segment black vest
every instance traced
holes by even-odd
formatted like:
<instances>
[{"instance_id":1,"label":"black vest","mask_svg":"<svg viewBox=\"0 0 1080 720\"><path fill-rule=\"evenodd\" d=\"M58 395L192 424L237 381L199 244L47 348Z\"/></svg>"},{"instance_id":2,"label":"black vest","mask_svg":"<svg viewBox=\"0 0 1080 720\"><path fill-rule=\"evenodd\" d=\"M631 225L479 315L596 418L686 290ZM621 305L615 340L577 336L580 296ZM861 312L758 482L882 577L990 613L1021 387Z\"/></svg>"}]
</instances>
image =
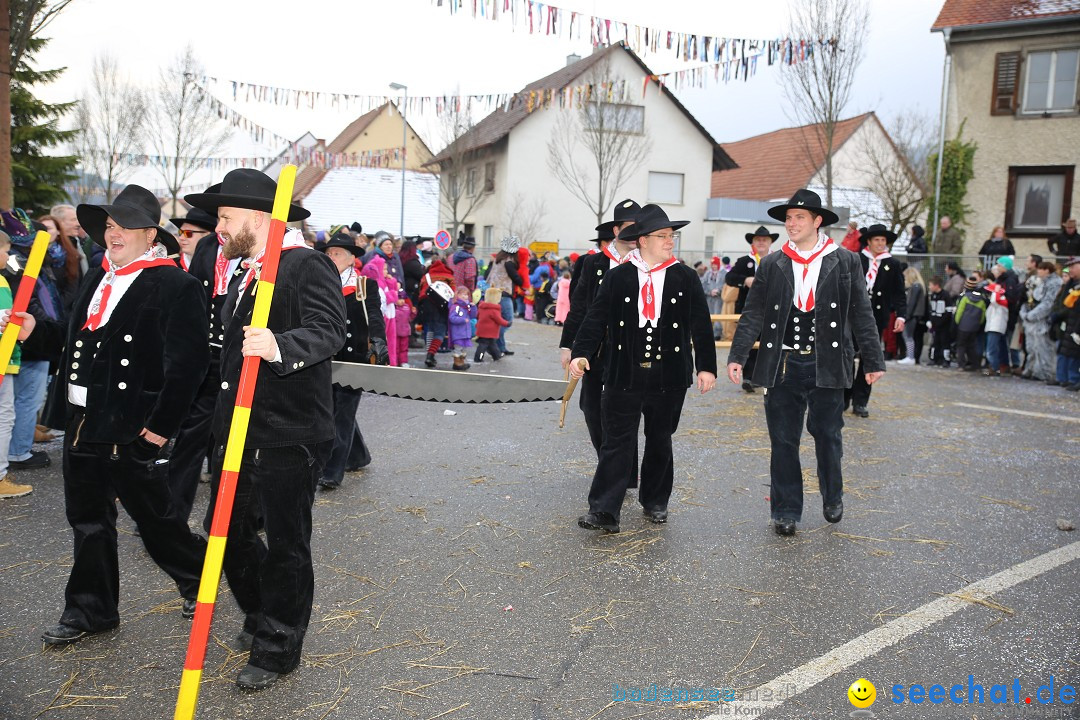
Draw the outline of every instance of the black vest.
<instances>
[{"instance_id":1,"label":"black vest","mask_svg":"<svg viewBox=\"0 0 1080 720\"><path fill-rule=\"evenodd\" d=\"M645 326L637 329L635 335L633 363L644 363L655 362L660 359L660 333L654 326L654 322L647 322Z\"/></svg>"},{"instance_id":2,"label":"black vest","mask_svg":"<svg viewBox=\"0 0 1080 720\"><path fill-rule=\"evenodd\" d=\"M814 311L805 312L795 308L791 312L785 331L783 345L798 350L805 350L814 346L816 333Z\"/></svg>"},{"instance_id":3,"label":"black vest","mask_svg":"<svg viewBox=\"0 0 1080 720\"><path fill-rule=\"evenodd\" d=\"M90 370L101 344L100 339L104 325L94 331L84 328L78 331L76 335L73 349L70 356L68 381L70 385L89 387Z\"/></svg>"}]
</instances>

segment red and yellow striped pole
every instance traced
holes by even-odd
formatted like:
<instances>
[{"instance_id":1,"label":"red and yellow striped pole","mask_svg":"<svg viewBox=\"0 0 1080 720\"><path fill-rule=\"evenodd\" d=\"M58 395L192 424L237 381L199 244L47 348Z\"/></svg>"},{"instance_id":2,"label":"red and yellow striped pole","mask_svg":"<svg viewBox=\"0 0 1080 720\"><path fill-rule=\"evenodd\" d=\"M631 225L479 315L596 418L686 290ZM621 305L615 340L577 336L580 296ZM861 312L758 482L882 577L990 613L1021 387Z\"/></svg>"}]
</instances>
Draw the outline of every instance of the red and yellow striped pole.
<instances>
[{"instance_id":1,"label":"red and yellow striped pole","mask_svg":"<svg viewBox=\"0 0 1080 720\"><path fill-rule=\"evenodd\" d=\"M23 323L23 318L16 317L15 313L26 311L40 272L51 236L45 231L38 231L35 236L23 275L14 299L8 324L0 337L0 384L3 381Z\"/></svg>"},{"instance_id":2,"label":"red and yellow striped pole","mask_svg":"<svg viewBox=\"0 0 1080 720\"><path fill-rule=\"evenodd\" d=\"M192 720L195 714L214 608L219 586L226 541L243 451L245 447L254 393L261 359L257 356L245 356L242 368L223 463L193 621L173 720ZM279 175L277 192L274 200L268 238L255 296L255 300L250 327L266 328L275 285L282 243L297 170L296 165L285 165Z\"/></svg>"}]
</instances>

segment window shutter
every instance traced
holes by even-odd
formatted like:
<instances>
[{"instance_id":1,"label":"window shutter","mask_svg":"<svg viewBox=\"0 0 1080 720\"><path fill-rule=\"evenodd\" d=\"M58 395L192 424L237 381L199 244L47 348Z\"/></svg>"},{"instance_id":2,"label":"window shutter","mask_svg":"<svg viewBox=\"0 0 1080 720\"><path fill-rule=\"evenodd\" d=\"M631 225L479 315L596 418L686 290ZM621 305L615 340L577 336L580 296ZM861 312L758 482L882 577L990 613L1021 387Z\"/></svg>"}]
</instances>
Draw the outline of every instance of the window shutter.
<instances>
[{"instance_id":1,"label":"window shutter","mask_svg":"<svg viewBox=\"0 0 1080 720\"><path fill-rule=\"evenodd\" d=\"M1019 86L1020 53L1016 52L996 53L995 60L995 69L991 115L1010 115L1015 113Z\"/></svg>"}]
</instances>

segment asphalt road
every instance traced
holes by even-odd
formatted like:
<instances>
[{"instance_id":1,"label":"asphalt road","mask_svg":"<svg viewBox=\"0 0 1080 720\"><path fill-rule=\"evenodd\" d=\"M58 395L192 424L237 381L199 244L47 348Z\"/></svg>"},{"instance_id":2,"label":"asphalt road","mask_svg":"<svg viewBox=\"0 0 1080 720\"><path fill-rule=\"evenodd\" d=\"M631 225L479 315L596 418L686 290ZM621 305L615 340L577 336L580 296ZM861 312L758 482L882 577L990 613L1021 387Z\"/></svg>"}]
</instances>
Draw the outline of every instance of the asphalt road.
<instances>
[{"instance_id":1,"label":"asphalt road","mask_svg":"<svg viewBox=\"0 0 1080 720\"><path fill-rule=\"evenodd\" d=\"M199 704L198 718L570 719L656 717L840 718L854 711L846 688L862 676L878 687L874 716L902 718L1078 718L1077 704L895 704L893 687L976 682L987 688L1020 680L1024 698L1054 677L1055 691L1080 684L1079 532L1058 530L1058 518L1080 525L1080 397L1043 384L892 364L873 394L869 420L846 416L845 519L833 527L821 518L811 446L803 441L808 507L796 537L777 537L768 523L768 444L760 394L748 395L724 380L708 395L689 394L676 442L676 477L669 525L649 526L629 494L620 535L600 535L578 528L595 459L575 400L564 430L557 429L558 403L453 407L366 395L359 413L375 463L334 492L318 494L314 512L315 604L301 666L267 692L244 694L232 683L246 656L228 649L242 619L223 583ZM168 718L173 712L188 633L174 586L149 558L121 513L121 627L59 651L41 648L40 631L58 618L70 560L71 533L64 518L59 442L53 442L51 468L17 475L35 486L33 495L0 503L0 718ZM471 371L558 378L557 329L518 322L509 334L516 355ZM986 598L962 588L1058 549L1057 563ZM652 685L726 694L732 703L703 700L615 700ZM769 707L754 706L766 684L804 667L816 667ZM872 639L892 622L927 624L880 648ZM933 621L926 606L951 594L955 611ZM201 517L209 494L203 485L192 517Z\"/></svg>"}]
</instances>

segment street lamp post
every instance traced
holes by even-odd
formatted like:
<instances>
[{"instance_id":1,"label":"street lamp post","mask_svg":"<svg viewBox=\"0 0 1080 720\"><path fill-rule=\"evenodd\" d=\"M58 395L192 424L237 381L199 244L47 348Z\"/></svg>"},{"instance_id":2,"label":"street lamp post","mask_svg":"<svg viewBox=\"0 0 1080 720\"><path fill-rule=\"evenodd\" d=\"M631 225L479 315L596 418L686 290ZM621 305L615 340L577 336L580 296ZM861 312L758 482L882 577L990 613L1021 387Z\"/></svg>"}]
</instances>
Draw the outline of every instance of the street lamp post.
<instances>
[{"instance_id":1,"label":"street lamp post","mask_svg":"<svg viewBox=\"0 0 1080 720\"><path fill-rule=\"evenodd\" d=\"M393 90L398 90L403 91L403 96L402 105L399 110L402 117L403 129L403 139L401 165L401 200L400 215L399 238L404 238L405 184L406 170L407 130L407 124L405 110L407 103L407 86L396 82L392 82L389 87Z\"/></svg>"}]
</instances>

